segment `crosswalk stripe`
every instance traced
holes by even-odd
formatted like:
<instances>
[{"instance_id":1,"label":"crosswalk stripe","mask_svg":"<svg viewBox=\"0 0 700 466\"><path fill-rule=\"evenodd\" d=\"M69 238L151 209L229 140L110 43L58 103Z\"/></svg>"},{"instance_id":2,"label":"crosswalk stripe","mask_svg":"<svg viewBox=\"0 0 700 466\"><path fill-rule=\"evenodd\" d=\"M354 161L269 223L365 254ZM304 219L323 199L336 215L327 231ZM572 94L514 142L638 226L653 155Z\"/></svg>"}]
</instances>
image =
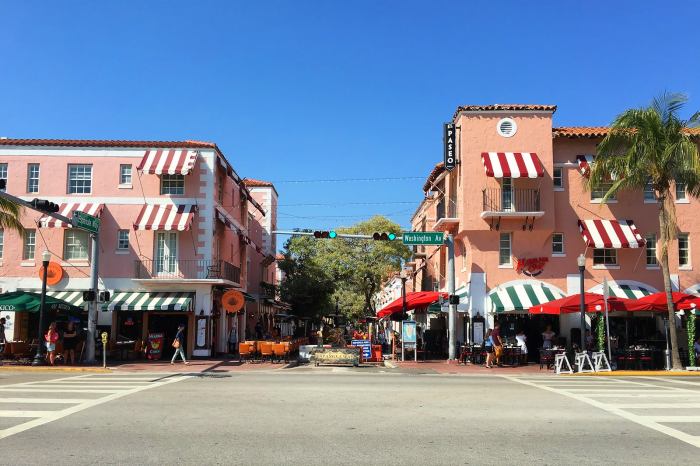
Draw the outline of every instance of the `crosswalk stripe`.
<instances>
[{"instance_id":1,"label":"crosswalk stripe","mask_svg":"<svg viewBox=\"0 0 700 466\"><path fill-rule=\"evenodd\" d=\"M4 403L37 404L77 404L85 402L91 400L83 398L64 398L66 399L58 398L8 398L4 397L0 399L0 404Z\"/></svg>"},{"instance_id":2,"label":"crosswalk stripe","mask_svg":"<svg viewBox=\"0 0 700 466\"><path fill-rule=\"evenodd\" d=\"M0 392L15 392L38 393L103 393L108 394L115 393L115 390L97 389L67 389L45 388L26 388L20 387L18 388L0 388Z\"/></svg>"},{"instance_id":3,"label":"crosswalk stripe","mask_svg":"<svg viewBox=\"0 0 700 466\"><path fill-rule=\"evenodd\" d=\"M656 416L641 416L644 418L651 421L656 422L663 423L696 422L700 422L700 416L684 415L660 415Z\"/></svg>"},{"instance_id":4,"label":"crosswalk stripe","mask_svg":"<svg viewBox=\"0 0 700 466\"><path fill-rule=\"evenodd\" d=\"M32 418L38 418L51 415L54 411L39 411L17 410L0 410L0 417L23 418L29 417Z\"/></svg>"},{"instance_id":5,"label":"crosswalk stripe","mask_svg":"<svg viewBox=\"0 0 700 466\"><path fill-rule=\"evenodd\" d=\"M684 401L683 402L673 403L617 403L616 406L621 409L679 409L696 408L700 408L700 403L692 403Z\"/></svg>"}]
</instances>

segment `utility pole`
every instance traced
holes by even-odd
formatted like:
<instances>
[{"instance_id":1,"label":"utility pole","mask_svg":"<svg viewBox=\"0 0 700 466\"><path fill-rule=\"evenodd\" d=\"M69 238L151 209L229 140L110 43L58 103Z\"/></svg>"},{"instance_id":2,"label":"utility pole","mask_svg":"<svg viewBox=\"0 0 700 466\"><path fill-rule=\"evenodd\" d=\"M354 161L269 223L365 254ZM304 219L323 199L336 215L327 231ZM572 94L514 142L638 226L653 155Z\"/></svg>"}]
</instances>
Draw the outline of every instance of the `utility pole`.
<instances>
[{"instance_id":1,"label":"utility pole","mask_svg":"<svg viewBox=\"0 0 700 466\"><path fill-rule=\"evenodd\" d=\"M448 359L453 361L456 357L456 319L457 305L452 303L455 292L455 268L454 245L454 237L450 234L446 236L445 242L447 246L447 275L449 303L448 326L449 330L448 341L449 346L448 353Z\"/></svg>"}]
</instances>

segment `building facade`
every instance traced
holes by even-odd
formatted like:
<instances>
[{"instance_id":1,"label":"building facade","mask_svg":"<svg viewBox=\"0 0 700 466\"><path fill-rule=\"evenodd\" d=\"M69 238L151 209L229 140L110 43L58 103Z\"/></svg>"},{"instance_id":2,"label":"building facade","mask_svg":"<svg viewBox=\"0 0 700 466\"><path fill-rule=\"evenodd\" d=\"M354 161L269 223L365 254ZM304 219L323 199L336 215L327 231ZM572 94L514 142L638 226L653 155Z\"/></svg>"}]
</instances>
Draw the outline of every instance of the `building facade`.
<instances>
[{"instance_id":1,"label":"building facade","mask_svg":"<svg viewBox=\"0 0 700 466\"><path fill-rule=\"evenodd\" d=\"M584 183L591 163L595 163L596 148L609 129L602 127L553 127L553 116L557 107L550 105L489 105L458 107L452 120L457 128L457 167L447 172L442 163L436 165L423 187L425 198L412 218L412 228L417 231L442 231L454 235L457 294L461 297L456 338L460 341L480 340L481 335L473 335L469 324L474 318L487 317L486 329L497 319L506 322L506 332L524 326L536 340L545 324L554 323L565 342L577 341L580 324L577 315L562 316L557 322L534 321L527 313L529 307L563 296L579 293L578 255L585 255L585 291L602 293L603 279L609 282L612 296L637 297L664 289L657 255L659 206L651 188L641 192L624 192L604 204L602 191L586 191ZM700 259L696 243L700 232L700 223L692 213L699 202L690 198L682 185L676 185L675 196L679 233L669 250L673 287L679 291L698 292L700 275L694 268ZM446 247L415 247L414 289L447 291L447 266ZM664 327L659 317L656 329Z\"/></svg>"},{"instance_id":2,"label":"building facade","mask_svg":"<svg viewBox=\"0 0 700 466\"><path fill-rule=\"evenodd\" d=\"M222 313L221 294L230 288L247 292L249 262L262 263L266 255L262 248L262 233L253 239L250 232L257 228L248 221L255 215L264 218L271 215L253 196L216 144L206 142L43 140L0 139L0 176L7 180L7 192L26 200L45 199L60 205L59 213L69 217L76 210L100 217L99 258L99 289L111 291L111 298L98 313L98 327L109 332L110 340L145 340L149 333L164 333L167 342L180 322L187 325L187 352L195 356L208 356L226 350L226 341L234 322ZM0 265L0 288L5 292L18 290L35 291L42 287L38 272L42 252L47 249L61 269L61 280L49 288L48 293L80 308L84 307L81 292L90 288L91 247L88 234L27 208L21 218L26 231L22 236L10 231L3 232ZM28 337L28 315L13 316L15 339Z\"/></svg>"}]
</instances>

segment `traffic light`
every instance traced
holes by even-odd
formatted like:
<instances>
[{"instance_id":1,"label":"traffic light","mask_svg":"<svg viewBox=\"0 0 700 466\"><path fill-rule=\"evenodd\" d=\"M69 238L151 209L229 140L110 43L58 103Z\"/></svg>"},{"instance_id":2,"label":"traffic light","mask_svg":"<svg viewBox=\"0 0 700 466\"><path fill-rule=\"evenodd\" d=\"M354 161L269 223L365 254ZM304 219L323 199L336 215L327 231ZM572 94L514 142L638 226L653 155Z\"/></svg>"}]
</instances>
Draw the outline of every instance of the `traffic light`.
<instances>
[{"instance_id":1,"label":"traffic light","mask_svg":"<svg viewBox=\"0 0 700 466\"><path fill-rule=\"evenodd\" d=\"M102 302L109 302L110 300L111 295L109 291L100 291L99 294L99 301Z\"/></svg>"},{"instance_id":2,"label":"traffic light","mask_svg":"<svg viewBox=\"0 0 700 466\"><path fill-rule=\"evenodd\" d=\"M388 241L392 241L396 239L396 234L392 233L388 233L384 232L380 233L376 231L373 235L373 239L375 240Z\"/></svg>"},{"instance_id":3,"label":"traffic light","mask_svg":"<svg viewBox=\"0 0 700 466\"><path fill-rule=\"evenodd\" d=\"M333 239L337 237L337 233L335 231L331 230L329 231L314 231L313 236L317 239Z\"/></svg>"},{"instance_id":4,"label":"traffic light","mask_svg":"<svg viewBox=\"0 0 700 466\"><path fill-rule=\"evenodd\" d=\"M94 291L93 290L89 290L87 291L83 291L83 301L88 302L93 302L95 299L96 295Z\"/></svg>"},{"instance_id":5,"label":"traffic light","mask_svg":"<svg viewBox=\"0 0 700 466\"><path fill-rule=\"evenodd\" d=\"M42 199L38 199L34 198L30 203L34 209L38 210L43 212L52 213L58 212L60 207L58 204Z\"/></svg>"}]
</instances>

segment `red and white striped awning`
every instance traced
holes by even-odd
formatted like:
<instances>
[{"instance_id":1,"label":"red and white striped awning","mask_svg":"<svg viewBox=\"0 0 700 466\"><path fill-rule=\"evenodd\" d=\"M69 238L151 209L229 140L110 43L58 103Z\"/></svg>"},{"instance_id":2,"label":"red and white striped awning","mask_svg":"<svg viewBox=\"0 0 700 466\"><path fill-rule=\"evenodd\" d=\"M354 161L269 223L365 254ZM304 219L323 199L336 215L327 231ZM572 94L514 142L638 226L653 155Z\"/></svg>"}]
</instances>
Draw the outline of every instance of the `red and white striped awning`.
<instances>
[{"instance_id":1,"label":"red and white striped awning","mask_svg":"<svg viewBox=\"0 0 700 466\"><path fill-rule=\"evenodd\" d=\"M196 205L144 205L134 224L134 229L139 230L186 231L190 230L197 207Z\"/></svg>"},{"instance_id":2,"label":"red and white striped awning","mask_svg":"<svg viewBox=\"0 0 700 466\"><path fill-rule=\"evenodd\" d=\"M538 158L536 153L492 152L484 152L482 155L482 160L487 176L498 178L535 178L544 176L544 169Z\"/></svg>"},{"instance_id":3,"label":"red and white striped awning","mask_svg":"<svg viewBox=\"0 0 700 466\"><path fill-rule=\"evenodd\" d=\"M625 248L639 248L645 246L645 241L640 234L632 220L579 220L578 223L580 231L587 246L595 248L612 248L616 249Z\"/></svg>"},{"instance_id":4,"label":"red and white striped awning","mask_svg":"<svg viewBox=\"0 0 700 466\"><path fill-rule=\"evenodd\" d=\"M594 160L594 156L589 154L590 155L579 155L576 157L580 173L585 177L589 177L591 168Z\"/></svg>"},{"instance_id":5,"label":"red and white striped awning","mask_svg":"<svg viewBox=\"0 0 700 466\"><path fill-rule=\"evenodd\" d=\"M66 217L71 218L74 211L79 211L99 218L104 207L104 204L94 203L61 203L58 213ZM39 224L41 228L72 228L72 226L54 218L49 216L44 216L39 219Z\"/></svg>"},{"instance_id":6,"label":"red and white striped awning","mask_svg":"<svg viewBox=\"0 0 700 466\"><path fill-rule=\"evenodd\" d=\"M137 168L138 170L146 173L159 175L166 174L177 174L188 175L193 168L198 154L197 151L182 149L152 149L146 151L144 156Z\"/></svg>"}]
</instances>

